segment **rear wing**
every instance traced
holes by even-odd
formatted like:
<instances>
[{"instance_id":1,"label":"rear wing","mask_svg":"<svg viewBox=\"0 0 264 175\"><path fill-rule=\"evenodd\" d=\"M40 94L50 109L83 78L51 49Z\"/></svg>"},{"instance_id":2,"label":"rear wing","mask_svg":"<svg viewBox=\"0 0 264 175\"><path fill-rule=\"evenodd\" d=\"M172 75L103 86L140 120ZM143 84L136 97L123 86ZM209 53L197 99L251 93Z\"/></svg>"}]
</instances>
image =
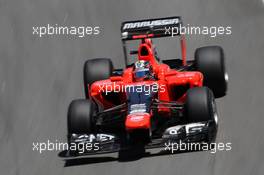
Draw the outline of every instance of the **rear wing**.
<instances>
[{"instance_id":1,"label":"rear wing","mask_svg":"<svg viewBox=\"0 0 264 175\"><path fill-rule=\"evenodd\" d=\"M160 18L152 19L148 19L132 21L127 21L122 23L121 28L121 32L122 40L132 40L137 39L148 38L167 37L172 36L171 33L172 28L177 28L179 29L182 24L182 21L180 16L173 16L175 17ZM179 30L172 30L174 31L174 35L180 35ZM176 34L175 31L179 31Z\"/></svg>"}]
</instances>

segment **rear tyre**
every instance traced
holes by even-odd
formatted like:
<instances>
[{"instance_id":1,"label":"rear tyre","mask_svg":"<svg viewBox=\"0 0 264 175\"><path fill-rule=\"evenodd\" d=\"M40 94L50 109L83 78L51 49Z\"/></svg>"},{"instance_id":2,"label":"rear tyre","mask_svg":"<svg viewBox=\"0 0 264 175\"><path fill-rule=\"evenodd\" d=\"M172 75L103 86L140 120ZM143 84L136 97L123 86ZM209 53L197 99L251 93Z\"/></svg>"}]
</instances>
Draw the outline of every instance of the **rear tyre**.
<instances>
[{"instance_id":1,"label":"rear tyre","mask_svg":"<svg viewBox=\"0 0 264 175\"><path fill-rule=\"evenodd\" d=\"M83 73L84 81L84 85L85 95L88 100L89 97L89 86L96 81L107 79L111 76L113 69L113 65L111 60L107 58L97 58L95 59L87 60L84 65Z\"/></svg>"},{"instance_id":2,"label":"rear tyre","mask_svg":"<svg viewBox=\"0 0 264 175\"><path fill-rule=\"evenodd\" d=\"M92 115L93 117L93 104L90 100L86 100L80 99L78 100L73 100L69 106L68 111L68 133L69 135L74 134L78 134L91 133L93 128Z\"/></svg>"},{"instance_id":3,"label":"rear tyre","mask_svg":"<svg viewBox=\"0 0 264 175\"><path fill-rule=\"evenodd\" d=\"M196 70L200 71L204 76L204 86L206 86L210 88L213 92L216 99L217 98L222 97L226 95L227 87L228 75L226 71L225 64L225 60L224 53L223 49L219 46L206 46L208 47L204 47L198 48L195 52L195 62Z\"/></svg>"}]
</instances>

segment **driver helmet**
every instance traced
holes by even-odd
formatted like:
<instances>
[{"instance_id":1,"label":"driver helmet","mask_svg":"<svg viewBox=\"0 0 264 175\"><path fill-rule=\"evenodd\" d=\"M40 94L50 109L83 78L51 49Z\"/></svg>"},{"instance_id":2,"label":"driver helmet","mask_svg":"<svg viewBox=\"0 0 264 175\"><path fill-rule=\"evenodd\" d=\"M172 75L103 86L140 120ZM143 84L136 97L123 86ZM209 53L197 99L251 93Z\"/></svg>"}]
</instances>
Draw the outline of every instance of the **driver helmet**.
<instances>
[{"instance_id":1,"label":"driver helmet","mask_svg":"<svg viewBox=\"0 0 264 175\"><path fill-rule=\"evenodd\" d=\"M136 80L143 80L151 77L152 73L152 69L150 64L149 61L140 60L136 62L135 61L134 70L134 76Z\"/></svg>"}]
</instances>

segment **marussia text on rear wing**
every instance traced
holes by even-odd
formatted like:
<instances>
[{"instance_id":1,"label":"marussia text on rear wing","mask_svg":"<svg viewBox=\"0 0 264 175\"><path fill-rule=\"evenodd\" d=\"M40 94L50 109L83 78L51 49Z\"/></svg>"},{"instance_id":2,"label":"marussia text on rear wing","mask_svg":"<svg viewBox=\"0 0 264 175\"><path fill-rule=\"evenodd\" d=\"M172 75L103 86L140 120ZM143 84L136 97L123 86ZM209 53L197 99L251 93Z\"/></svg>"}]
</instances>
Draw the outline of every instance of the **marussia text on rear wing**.
<instances>
[{"instance_id":1,"label":"marussia text on rear wing","mask_svg":"<svg viewBox=\"0 0 264 175\"><path fill-rule=\"evenodd\" d=\"M174 28L179 28L182 24L182 22L181 17L177 16L173 16L175 17L159 18L153 19L149 19L133 21L129 21L123 22L121 26L121 30L122 40L130 40L146 38L166 37L171 36L171 33L167 30Z\"/></svg>"}]
</instances>

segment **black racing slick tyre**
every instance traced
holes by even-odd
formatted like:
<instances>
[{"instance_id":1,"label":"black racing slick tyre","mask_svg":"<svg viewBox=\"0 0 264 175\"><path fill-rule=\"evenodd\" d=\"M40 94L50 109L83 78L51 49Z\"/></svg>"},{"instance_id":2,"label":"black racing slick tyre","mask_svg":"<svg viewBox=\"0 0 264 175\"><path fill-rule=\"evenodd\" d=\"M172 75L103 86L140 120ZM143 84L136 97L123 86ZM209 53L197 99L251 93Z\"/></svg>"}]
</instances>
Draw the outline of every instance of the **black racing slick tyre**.
<instances>
[{"instance_id":1,"label":"black racing slick tyre","mask_svg":"<svg viewBox=\"0 0 264 175\"><path fill-rule=\"evenodd\" d=\"M225 60L224 53L223 49L219 46L205 46L207 47L203 47L196 49L195 54L195 64L196 70L201 72L203 74L204 78L204 86L206 86L210 88L213 92L216 99L217 98L222 97L226 95L227 87L228 75L226 71L225 64Z\"/></svg>"},{"instance_id":2,"label":"black racing slick tyre","mask_svg":"<svg viewBox=\"0 0 264 175\"><path fill-rule=\"evenodd\" d=\"M187 117L188 122L191 123L207 121L214 121L217 125L217 114L214 96L212 92L209 88L205 87L194 87L196 88L192 88L187 91L187 96L185 105L185 109Z\"/></svg>"},{"instance_id":3,"label":"black racing slick tyre","mask_svg":"<svg viewBox=\"0 0 264 175\"><path fill-rule=\"evenodd\" d=\"M111 76L113 69L113 64L111 60L107 58L97 58L95 59L87 60L84 65L83 74L84 81L84 85L85 95L88 100L89 97L89 86L96 81L107 79Z\"/></svg>"},{"instance_id":4,"label":"black racing slick tyre","mask_svg":"<svg viewBox=\"0 0 264 175\"><path fill-rule=\"evenodd\" d=\"M68 134L81 134L90 133L92 132L93 124L92 120L93 114L93 103L88 99L89 100L82 99L78 99L80 100L73 100L69 106L68 111L68 116L67 120L68 128Z\"/></svg>"}]
</instances>

